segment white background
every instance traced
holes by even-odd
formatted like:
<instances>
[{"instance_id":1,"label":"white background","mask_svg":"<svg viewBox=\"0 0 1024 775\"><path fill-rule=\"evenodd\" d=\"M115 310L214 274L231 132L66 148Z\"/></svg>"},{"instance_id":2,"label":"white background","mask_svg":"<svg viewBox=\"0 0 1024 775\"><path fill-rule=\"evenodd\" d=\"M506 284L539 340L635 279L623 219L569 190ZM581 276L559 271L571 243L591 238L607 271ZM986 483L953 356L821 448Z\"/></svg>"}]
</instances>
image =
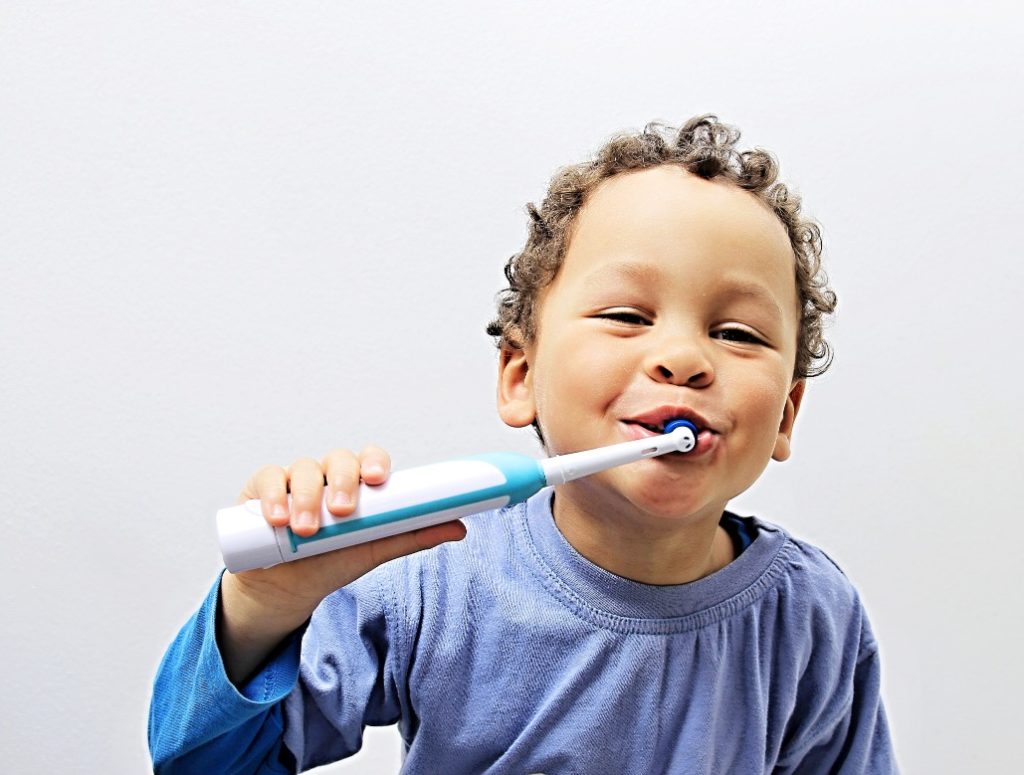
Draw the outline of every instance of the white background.
<instances>
[{"instance_id":1,"label":"white background","mask_svg":"<svg viewBox=\"0 0 1024 775\"><path fill-rule=\"evenodd\" d=\"M526 237L525 202L538 201L556 167L584 159L615 131L712 112L743 130L742 145L768 147L823 228L829 272L840 298L833 371L809 385L790 463L775 465L734 507L778 521L832 553L863 593L881 644L886 702L901 764L910 773L1016 773L1022 686L1019 523L1022 260L1020 247L1022 152L1020 16L1011 3L843 4L815 2L519 3L96 2L0 2L0 448L3 770L12 773L134 773L147 771L146 724L151 683L162 652L204 595L220 567L212 520L258 466L371 442L390 448L399 467L497 449L537 452L530 432L503 428L493 408L495 354L485 333L505 261ZM399 740L391 729L371 732L364 752L323 772L394 772Z\"/></svg>"}]
</instances>

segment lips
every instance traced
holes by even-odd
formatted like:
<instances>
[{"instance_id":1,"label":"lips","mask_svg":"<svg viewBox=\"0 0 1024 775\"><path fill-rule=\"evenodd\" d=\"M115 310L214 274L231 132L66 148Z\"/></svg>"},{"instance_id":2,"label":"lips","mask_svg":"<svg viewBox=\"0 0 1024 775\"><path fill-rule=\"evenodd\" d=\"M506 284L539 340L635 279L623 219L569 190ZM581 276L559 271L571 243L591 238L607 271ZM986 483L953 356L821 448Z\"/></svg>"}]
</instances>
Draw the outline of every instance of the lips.
<instances>
[{"instance_id":1,"label":"lips","mask_svg":"<svg viewBox=\"0 0 1024 775\"><path fill-rule=\"evenodd\" d=\"M705 431L715 434L719 433L707 419L691 409L684 407L665 406L631 417L621 420L626 423L639 425L654 433L662 433L667 422L674 419L684 419L694 424L697 428L699 433Z\"/></svg>"},{"instance_id":2,"label":"lips","mask_svg":"<svg viewBox=\"0 0 1024 775\"><path fill-rule=\"evenodd\" d=\"M698 426L699 431L696 438L696 446L688 453L674 452L653 459L664 461L669 459L682 458L691 459L702 458L709 453L713 452L719 445L721 437L716 432L706 428L702 429ZM621 421L624 434L624 439L633 440L644 438L651 438L661 435L661 431L654 431L646 424L625 420Z\"/></svg>"},{"instance_id":3,"label":"lips","mask_svg":"<svg viewBox=\"0 0 1024 775\"><path fill-rule=\"evenodd\" d=\"M713 452L718 446L720 438L719 426L689 407L674 405L664 405L656 408L621 420L625 428L627 437L631 439L649 437L663 433L665 424L674 419L684 419L694 424L697 429L696 446L688 453L671 453L665 457L673 458L680 456L690 459L703 458Z\"/></svg>"}]
</instances>

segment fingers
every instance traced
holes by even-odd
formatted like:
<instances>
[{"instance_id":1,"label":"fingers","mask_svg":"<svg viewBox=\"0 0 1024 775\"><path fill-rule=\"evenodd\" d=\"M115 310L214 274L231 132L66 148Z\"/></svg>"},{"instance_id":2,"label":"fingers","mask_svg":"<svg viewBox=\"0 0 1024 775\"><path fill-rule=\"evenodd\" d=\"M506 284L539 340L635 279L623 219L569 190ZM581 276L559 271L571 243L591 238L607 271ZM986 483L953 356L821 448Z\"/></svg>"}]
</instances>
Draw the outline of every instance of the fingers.
<instances>
[{"instance_id":1,"label":"fingers","mask_svg":"<svg viewBox=\"0 0 1024 775\"><path fill-rule=\"evenodd\" d=\"M269 523L275 526L283 526L288 524L290 518L287 498L288 472L280 466L268 465L259 469L248 481L238 499L239 504L251 499L260 499L263 514Z\"/></svg>"},{"instance_id":2,"label":"fingers","mask_svg":"<svg viewBox=\"0 0 1024 775\"><path fill-rule=\"evenodd\" d=\"M303 536L311 535L319 529L321 509L325 494L328 509L334 516L345 516L355 511L360 480L374 486L385 482L390 474L391 461L389 455L380 447L368 446L358 456L346 449L333 449L319 462L311 458L301 458L285 468L268 464L255 473L246 485L239 499L239 503L252 498L260 498L263 515L274 527L289 525L294 532ZM290 507L288 497L289 491L291 495Z\"/></svg>"},{"instance_id":3,"label":"fingers","mask_svg":"<svg viewBox=\"0 0 1024 775\"><path fill-rule=\"evenodd\" d=\"M331 450L321 461L327 484L327 504L331 513L337 516L344 516L351 513L356 507L358 496L358 487L361 481L371 485L383 484L390 474L390 457L382 448L368 445L358 457L348 450L344 449Z\"/></svg>"},{"instance_id":4,"label":"fingers","mask_svg":"<svg viewBox=\"0 0 1024 775\"><path fill-rule=\"evenodd\" d=\"M304 536L312 535L319 527L324 485L324 475L320 463L311 458L301 458L289 466L289 487L291 495L291 528L296 534Z\"/></svg>"},{"instance_id":5,"label":"fingers","mask_svg":"<svg viewBox=\"0 0 1024 775\"><path fill-rule=\"evenodd\" d=\"M327 484L326 502L331 513L341 517L354 511L360 475L360 460L348 449L335 449L324 456L321 464Z\"/></svg>"},{"instance_id":6,"label":"fingers","mask_svg":"<svg viewBox=\"0 0 1024 775\"><path fill-rule=\"evenodd\" d=\"M386 451L379 447L370 445L364 449L360 456L361 477L367 484L374 485L383 483L389 477L391 466L390 457Z\"/></svg>"},{"instance_id":7,"label":"fingers","mask_svg":"<svg viewBox=\"0 0 1024 775\"><path fill-rule=\"evenodd\" d=\"M239 503L252 499L260 499L263 517L274 527L291 525L293 531L301 535L312 535L319 527L324 477L318 462L310 458L302 458L286 468L272 465L264 466L252 476L239 497ZM290 506L288 497L289 491L292 497Z\"/></svg>"}]
</instances>

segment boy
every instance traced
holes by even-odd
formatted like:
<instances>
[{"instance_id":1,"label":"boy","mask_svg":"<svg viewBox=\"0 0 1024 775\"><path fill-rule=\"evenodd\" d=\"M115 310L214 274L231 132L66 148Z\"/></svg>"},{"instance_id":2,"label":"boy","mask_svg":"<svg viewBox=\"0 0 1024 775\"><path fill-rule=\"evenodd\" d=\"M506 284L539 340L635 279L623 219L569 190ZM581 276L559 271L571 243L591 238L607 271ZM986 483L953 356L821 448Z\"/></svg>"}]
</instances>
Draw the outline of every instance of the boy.
<instances>
[{"instance_id":1,"label":"boy","mask_svg":"<svg viewBox=\"0 0 1024 775\"><path fill-rule=\"evenodd\" d=\"M498 410L511 427L533 425L550 455L653 435L674 416L692 420L700 430L695 451L640 461L538 494L525 504L475 517L452 523L260 571L224 575L170 648L157 677L150 722L150 746L159 772L291 772L342 758L358 750L364 725L399 723L409 773L887 773L896 771L879 690L878 649L854 588L824 554L765 521L729 514L724 506L756 480L771 458L785 461L807 378L828 368L821 321L836 305L819 265L818 228L801 218L799 200L775 183L775 163L765 152L735 152L738 132L705 115L689 121L677 134L657 126L611 141L593 161L560 171L533 221L526 248L505 267L509 283L489 332L499 341ZM342 451L256 472L239 499L261 498L268 522L314 533L323 495L335 514L351 513L357 482L384 482L390 464L384 451L370 447L359 456Z\"/></svg>"}]
</instances>

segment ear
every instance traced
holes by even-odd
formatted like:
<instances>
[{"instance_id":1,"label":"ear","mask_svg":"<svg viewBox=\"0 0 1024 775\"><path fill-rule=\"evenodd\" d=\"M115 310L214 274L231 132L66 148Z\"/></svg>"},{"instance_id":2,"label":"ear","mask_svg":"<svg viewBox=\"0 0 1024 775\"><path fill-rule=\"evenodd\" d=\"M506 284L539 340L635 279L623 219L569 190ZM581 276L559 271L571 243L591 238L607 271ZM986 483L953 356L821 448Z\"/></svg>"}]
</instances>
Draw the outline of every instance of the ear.
<instances>
[{"instance_id":1,"label":"ear","mask_svg":"<svg viewBox=\"0 0 1024 775\"><path fill-rule=\"evenodd\" d=\"M805 389L806 381L801 379L794 382L787 398L784 410L772 456L773 459L780 462L789 459L791 452L791 440L794 423L801 404Z\"/></svg>"},{"instance_id":2,"label":"ear","mask_svg":"<svg viewBox=\"0 0 1024 775\"><path fill-rule=\"evenodd\" d=\"M537 418L532 386L532 376L526 351L522 349L503 346L500 352L497 391L497 403L499 416L508 425L514 427L524 427L531 424Z\"/></svg>"}]
</instances>

